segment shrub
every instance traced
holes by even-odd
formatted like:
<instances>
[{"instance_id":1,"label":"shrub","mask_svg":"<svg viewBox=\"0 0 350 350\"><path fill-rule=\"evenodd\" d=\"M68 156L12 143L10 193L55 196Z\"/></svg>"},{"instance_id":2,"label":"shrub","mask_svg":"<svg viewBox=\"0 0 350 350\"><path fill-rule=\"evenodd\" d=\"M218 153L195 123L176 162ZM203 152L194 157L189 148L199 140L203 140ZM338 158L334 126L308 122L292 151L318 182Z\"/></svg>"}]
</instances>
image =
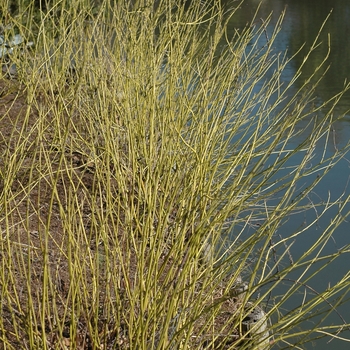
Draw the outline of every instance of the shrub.
<instances>
[{"instance_id":1,"label":"shrub","mask_svg":"<svg viewBox=\"0 0 350 350\"><path fill-rule=\"evenodd\" d=\"M309 227L297 229L290 237L278 238L286 219L297 212L317 207L317 203L305 205L305 198L348 149L341 150L329 157L324 156L310 167L315 147L327 140L334 119L332 111L343 92L318 107L313 100L314 82L311 76L294 95L290 95L291 86L301 71L301 66L290 84L281 84L281 74L290 60L282 53L274 53L273 42L280 29L282 17L268 40L264 40L267 21L260 28L248 27L229 38L226 25L235 10L224 10L218 2L185 4L169 1L102 2L97 5L81 0L68 3L61 1L36 11L34 2L23 2L19 16L10 16L5 5L2 10L11 25L6 28L8 39L17 31L28 41L35 41L35 46L15 50L9 59L16 64L17 79L2 79L1 126L2 130L1 187L1 306L0 335L3 349L199 349L268 348L273 343L282 346L298 346L320 336L340 337L347 324L328 326L318 323L319 317L332 311L343 299L331 300L340 293L347 294L349 275L317 294L306 284L313 275L307 272L318 262L317 274L330 262L346 252L347 248L325 256L322 249L344 217L345 199L323 205L320 216L336 205L339 209L332 222L306 252L289 264L290 245ZM286 304L306 286L309 293L302 304L285 312ZM313 330L301 327L304 320L316 321ZM286 289L281 297L272 297L282 286ZM293 271L299 276L285 287Z\"/></svg>"}]
</instances>

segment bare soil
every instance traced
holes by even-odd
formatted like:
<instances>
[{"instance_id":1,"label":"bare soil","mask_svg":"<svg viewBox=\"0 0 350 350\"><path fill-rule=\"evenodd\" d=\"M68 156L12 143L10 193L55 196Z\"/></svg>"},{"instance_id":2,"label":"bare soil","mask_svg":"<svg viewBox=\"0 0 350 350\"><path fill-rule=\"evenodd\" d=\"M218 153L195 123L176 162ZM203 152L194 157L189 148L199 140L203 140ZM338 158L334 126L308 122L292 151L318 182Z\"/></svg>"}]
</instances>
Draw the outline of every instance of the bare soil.
<instances>
[{"instance_id":1,"label":"bare soil","mask_svg":"<svg viewBox=\"0 0 350 350\"><path fill-rule=\"evenodd\" d=\"M130 306L125 288L125 275L120 274L120 281L115 282L119 287L117 303L123 303L120 315L125 315L125 320L111 317L104 308L107 299L117 297L101 288L98 299L94 301L91 293L91 305L84 305L84 310L78 320L72 319L67 311L67 302L72 300L70 269L67 257L69 246L63 220L72 191L76 192L75 197L81 200L81 222L84 232L90 232L91 226L97 224L91 222L93 206L86 200L88 192L96 188L96 164L91 163L84 154L70 150L62 153L54 144L54 132L48 129L38 137L38 111L27 103L29 98L17 80L0 79L0 193L7 208L1 208L0 217L0 224L2 239L0 255L1 273L0 279L3 290L12 291L12 296L6 295L1 301L1 318L5 334L0 334L0 349L8 349L1 344L1 337L11 343L13 349L31 348L29 333L31 328L35 338L46 334L48 349L92 349L90 330L97 327L102 349L132 349L126 323L127 315ZM230 297L224 294L226 283L224 279L215 292L211 301L218 304L221 310L213 323L212 334L208 334L206 341L193 334L193 348L203 348L216 336L215 349L234 349L233 344L240 338L238 330L233 328L233 316L242 299L234 294ZM98 253L99 245L95 237L90 237L90 242L82 242L93 255ZM129 280L134 280L137 262L135 257L131 257L128 267ZM92 287L95 276L94 272L86 269L84 278ZM95 324L93 312L89 315L88 310L97 307L101 309L99 322ZM162 256L159 265L166 264L171 265L175 263L170 257ZM118 241L127 243L124 231L121 228L118 232ZM78 322L78 331L72 339L71 328L72 322ZM205 318L197 320L196 329L200 329L206 321ZM110 187L118 196L118 184L112 181ZM42 310L49 303L56 305L49 311ZM49 275L50 286L44 285L45 274ZM64 326L63 330L57 328L57 317ZM3 178L11 174L12 181L4 183ZM73 171L68 173L64 164L70 164ZM103 202L103 187L99 198L94 198ZM37 102L44 103L40 96L36 96ZM111 230L115 230L115 223L111 223ZM15 154L18 159L10 158ZM47 173L42 173L46 167Z\"/></svg>"}]
</instances>

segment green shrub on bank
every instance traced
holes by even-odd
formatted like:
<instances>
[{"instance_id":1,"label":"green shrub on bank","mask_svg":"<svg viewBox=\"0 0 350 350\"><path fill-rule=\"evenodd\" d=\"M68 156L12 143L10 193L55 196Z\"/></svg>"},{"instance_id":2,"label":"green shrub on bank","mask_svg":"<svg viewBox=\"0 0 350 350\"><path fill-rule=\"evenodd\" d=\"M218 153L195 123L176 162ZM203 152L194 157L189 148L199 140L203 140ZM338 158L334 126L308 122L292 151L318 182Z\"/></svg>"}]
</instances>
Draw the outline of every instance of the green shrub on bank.
<instances>
[{"instance_id":1,"label":"green shrub on bank","mask_svg":"<svg viewBox=\"0 0 350 350\"><path fill-rule=\"evenodd\" d=\"M293 297L305 289L311 276L308 272L319 261L317 274L331 261L348 252L348 247L324 257L322 250L336 228L344 220L346 197L319 207L321 216L330 208L338 206L338 214L310 247L289 265L290 245L308 228L302 228L289 237L279 238L285 219L296 212L317 209L317 203L305 205L305 198L347 150L340 150L328 158L324 156L310 167L316 145L327 141L334 120L333 110L342 93L320 106L313 105L312 77L292 96L290 85L281 85L281 75L289 60L272 49L283 18L269 37L265 40L267 21L258 29L251 26L229 37L226 26L234 10L223 11L219 2L180 5L171 1L105 2L94 5L82 0L60 1L35 12L34 3L23 3L17 16L11 17L4 5L1 12L9 23L9 38L17 30L25 39L35 41L35 48L18 48L4 65L3 89L4 107L1 117L2 138L1 179L1 301L0 338L3 349L233 349L267 348L272 344L297 347L319 336L341 337L346 324L324 326L316 321L337 307L333 300L340 292L347 295L349 275L316 295L310 287L302 304L286 310ZM247 325L247 318L264 306L264 320L255 326ZM16 79L6 80L6 68L16 63ZM304 320L314 320L316 325L313 330L302 327ZM285 287L291 273L299 273L297 279ZM284 294L279 298L276 293L283 285ZM297 136L300 141L297 146L291 146ZM246 234L249 225L254 232ZM261 324L268 325L268 334Z\"/></svg>"}]
</instances>

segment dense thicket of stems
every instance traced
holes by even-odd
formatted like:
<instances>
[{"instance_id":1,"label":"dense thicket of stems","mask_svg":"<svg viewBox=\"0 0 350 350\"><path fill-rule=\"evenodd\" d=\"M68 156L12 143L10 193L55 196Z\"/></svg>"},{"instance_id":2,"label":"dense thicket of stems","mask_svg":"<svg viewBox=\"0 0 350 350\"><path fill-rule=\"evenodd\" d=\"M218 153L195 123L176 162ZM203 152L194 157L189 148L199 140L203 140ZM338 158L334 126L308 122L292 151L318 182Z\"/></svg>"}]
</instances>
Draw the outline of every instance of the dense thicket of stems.
<instances>
[{"instance_id":1,"label":"dense thicket of stems","mask_svg":"<svg viewBox=\"0 0 350 350\"><path fill-rule=\"evenodd\" d=\"M230 37L226 27L235 9L223 9L218 1L180 4L176 1L99 1L82 0L47 2L38 9L37 2L23 0L14 14L6 0L0 9L4 20L3 35L5 41L18 34L35 45L17 47L9 57L3 57L1 109L0 208L0 290L0 349L201 349L235 349L268 348L272 343L285 348L296 347L322 336L342 338L347 325L340 316L338 325L329 325L323 320L347 298L349 275L317 293L308 283L311 278L339 256L348 253L348 245L333 254L324 255L323 248L347 214L344 209L348 197L334 202L305 204L305 198L348 149L339 150L330 156L314 157L314 148L327 143L334 118L333 110L342 93L321 105L313 104L315 81L311 76L293 95L291 86L301 73L301 66L290 84L281 84L281 74L291 59L273 50L273 44L282 24L282 15L273 33L266 37L267 19L260 28L249 26ZM286 219L300 211L317 210L319 218L331 208L338 208L334 218L305 252L291 262L290 247L317 220L285 237L280 234ZM259 332L259 326L244 329L244 322L252 311L263 307L270 334ZM16 63L16 76L10 80L6 70ZM292 302L299 293L306 294L301 304ZM302 326L306 320L314 322L314 328ZM309 55L317 45L316 39Z\"/></svg>"}]
</instances>

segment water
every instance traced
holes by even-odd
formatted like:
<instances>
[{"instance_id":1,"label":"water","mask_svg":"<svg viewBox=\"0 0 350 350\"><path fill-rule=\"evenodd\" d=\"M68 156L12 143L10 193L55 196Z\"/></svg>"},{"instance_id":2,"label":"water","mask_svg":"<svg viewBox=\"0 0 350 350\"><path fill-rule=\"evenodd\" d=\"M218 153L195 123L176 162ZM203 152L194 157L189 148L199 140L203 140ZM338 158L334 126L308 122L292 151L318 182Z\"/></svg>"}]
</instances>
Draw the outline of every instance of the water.
<instances>
[{"instance_id":1,"label":"water","mask_svg":"<svg viewBox=\"0 0 350 350\"><path fill-rule=\"evenodd\" d=\"M302 63L307 51L314 42L322 25L324 25L317 41L319 45L311 54L309 59L303 68L301 75L292 88L291 94L299 89L301 85L320 64L329 53L328 59L315 78L324 77L315 90L316 103L323 103L342 90L345 83L350 77L350 47L349 43L350 11L350 2L346 0L277 0L264 0L261 4L253 24L260 25L272 13L271 21L266 28L266 41L271 33L281 13L286 10L281 32L274 44L275 52L286 52L290 58L305 42L305 47L298 55L294 57L282 76L282 80L287 83L294 75L298 68ZM311 195L310 200L317 202L327 199L330 194L330 200L335 200L343 194L350 195L350 154L343 159L329 172ZM327 144L325 151L327 155L332 155L336 149L340 149L346 145L350 137L350 94L348 91L342 98L334 111L334 117L343 116L333 125L332 138ZM349 271L348 256L344 256L332 263L317 277L310 281L310 285L316 290L321 291L328 287L328 283L333 284ZM306 232L303 236L296 240L291 252L295 258L304 252L327 226L338 209L334 208L326 215L318 220L318 224ZM229 25L230 31L252 24L252 19L258 8L260 1L256 0L246 0L237 11ZM333 253L345 245L350 244L349 224L345 222L336 229L334 237L325 247L324 253ZM308 223L315 218L316 213L308 212L296 216L289 220L283 228L283 234L288 235L299 227ZM350 349L350 344L336 340L328 343L329 338L309 344L306 349ZM350 301L338 309L345 321L350 323ZM327 323L341 323L340 317L336 313L332 313ZM321 142L316 151L316 158L321 157L324 150ZM350 331L343 335L350 338ZM226 0L227 4L234 6L232 2ZM301 140L295 139L295 146ZM350 211L350 204L346 209ZM324 22L329 14L328 20Z\"/></svg>"}]
</instances>

